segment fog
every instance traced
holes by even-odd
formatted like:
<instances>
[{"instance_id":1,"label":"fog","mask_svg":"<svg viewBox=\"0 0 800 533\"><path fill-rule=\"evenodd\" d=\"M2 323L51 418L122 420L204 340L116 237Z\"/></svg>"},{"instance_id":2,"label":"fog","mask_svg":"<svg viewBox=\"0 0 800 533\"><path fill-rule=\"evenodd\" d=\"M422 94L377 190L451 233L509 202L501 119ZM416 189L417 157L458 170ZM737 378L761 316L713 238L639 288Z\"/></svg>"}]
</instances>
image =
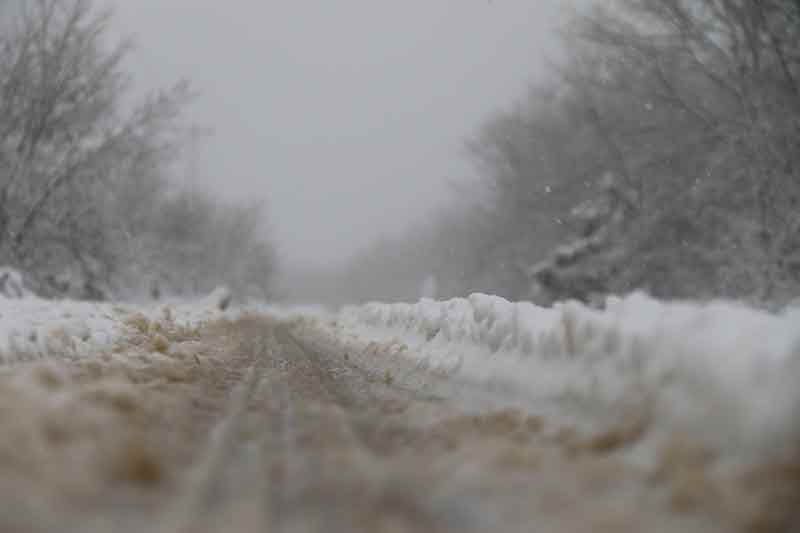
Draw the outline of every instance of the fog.
<instances>
[{"instance_id":1,"label":"fog","mask_svg":"<svg viewBox=\"0 0 800 533\"><path fill-rule=\"evenodd\" d=\"M800 12L793 2L748 2L746 11L731 3L649 0L592 3L547 1L296 3L122 0L13 1L3 15L0 54L0 108L5 119L0 138L0 262L17 270L36 294L96 299L188 297L228 286L239 299L279 298L328 303L415 300L422 295L442 299L479 292L546 305L568 299L601 302L604 295L643 290L662 298L733 297L771 306L793 300L800 290L799 172ZM119 49L113 45L129 35L139 46ZM110 2L116 16L107 17L97 8Z\"/></svg>"},{"instance_id":2,"label":"fog","mask_svg":"<svg viewBox=\"0 0 800 533\"><path fill-rule=\"evenodd\" d=\"M379 236L391 234L426 215L449 195L448 183L469 177L471 169L463 153L463 142L491 112L508 105L529 84L547 75L546 59L554 51L553 31L567 3L554 0L508 0L306 1L302 2L187 0L116 0L115 32L135 37L136 48L127 63L140 89L161 87L186 77L201 94L188 113L194 123L214 129L214 137L199 145L190 178L234 199L267 198L270 220L283 265L327 265L338 263Z\"/></svg>"}]
</instances>

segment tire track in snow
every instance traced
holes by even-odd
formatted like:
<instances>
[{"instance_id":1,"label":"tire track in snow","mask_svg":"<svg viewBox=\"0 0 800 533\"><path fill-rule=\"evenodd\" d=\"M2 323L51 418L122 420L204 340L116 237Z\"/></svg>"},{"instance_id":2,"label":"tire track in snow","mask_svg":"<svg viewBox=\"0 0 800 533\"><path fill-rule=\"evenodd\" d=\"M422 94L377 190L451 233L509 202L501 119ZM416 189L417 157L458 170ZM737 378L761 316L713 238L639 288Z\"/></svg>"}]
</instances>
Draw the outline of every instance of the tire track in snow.
<instances>
[{"instance_id":1,"label":"tire track in snow","mask_svg":"<svg viewBox=\"0 0 800 533\"><path fill-rule=\"evenodd\" d=\"M44 517L65 531L150 531L176 533L223 531L258 531L288 533L392 532L441 533L500 530L512 533L532 530L581 532L614 531L745 531L710 519L703 506L715 504L717 496L693 470L674 481L652 480L616 461L612 453L574 448L571 435L542 435L542 421L523 411L497 408L491 401L482 409L465 409L459 394L432 397L423 374L408 383L402 376L411 364L367 349L356 352L353 346L337 347L335 339L265 316L246 316L207 324L201 337L168 356L155 357L147 375L161 375L159 364L172 367L178 359L186 366L175 381L155 380L141 386L141 395L129 399L145 401L149 386L162 392L163 417L153 416L143 430L164 448L155 454L166 473L140 494L149 496L137 508L130 484L117 482L93 507L55 511Z\"/></svg>"},{"instance_id":2,"label":"tire track in snow","mask_svg":"<svg viewBox=\"0 0 800 533\"><path fill-rule=\"evenodd\" d=\"M237 444L235 435L239 427L243 415L259 381L257 361L249 367L243 379L233 390L221 420L213 427L205 444L205 451L196 465L189 473L184 483L184 487L178 495L173 507L159 530L165 533L202 531L202 523L206 516L216 486L226 465L226 460L230 455L231 449Z\"/></svg>"}]
</instances>

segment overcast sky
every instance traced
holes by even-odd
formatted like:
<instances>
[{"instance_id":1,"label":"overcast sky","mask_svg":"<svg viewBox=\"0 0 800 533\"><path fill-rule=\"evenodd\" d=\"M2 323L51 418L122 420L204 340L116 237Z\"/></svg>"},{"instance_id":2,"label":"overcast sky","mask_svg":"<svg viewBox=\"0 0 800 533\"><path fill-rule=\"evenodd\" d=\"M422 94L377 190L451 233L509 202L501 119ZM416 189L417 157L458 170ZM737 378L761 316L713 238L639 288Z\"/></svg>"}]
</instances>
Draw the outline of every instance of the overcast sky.
<instances>
[{"instance_id":1,"label":"overcast sky","mask_svg":"<svg viewBox=\"0 0 800 533\"><path fill-rule=\"evenodd\" d=\"M288 264L338 262L379 235L390 233L422 217L445 198L447 181L461 179L470 169L462 154L463 139L493 110L507 106L547 70L543 66L564 0L116 0L118 31L135 36L137 48L129 63L141 87L163 86L187 77L203 95L191 109L193 121L214 127L216 134L202 149L199 180L237 198L268 198L274 233Z\"/></svg>"}]
</instances>

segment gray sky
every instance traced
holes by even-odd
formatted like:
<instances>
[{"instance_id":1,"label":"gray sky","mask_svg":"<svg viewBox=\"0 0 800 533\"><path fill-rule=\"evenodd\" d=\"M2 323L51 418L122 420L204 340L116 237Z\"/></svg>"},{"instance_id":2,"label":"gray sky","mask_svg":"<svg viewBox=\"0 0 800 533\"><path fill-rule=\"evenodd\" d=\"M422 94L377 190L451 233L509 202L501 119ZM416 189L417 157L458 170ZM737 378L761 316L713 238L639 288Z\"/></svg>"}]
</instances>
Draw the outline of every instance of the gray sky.
<instances>
[{"instance_id":1,"label":"gray sky","mask_svg":"<svg viewBox=\"0 0 800 533\"><path fill-rule=\"evenodd\" d=\"M338 262L379 235L393 232L422 217L445 198L447 180L457 180L470 172L462 152L463 141L491 111L506 106L544 71L543 64L564 0L116 0L119 30L136 38L137 48L129 63L141 87L164 86L185 76L203 95L192 108L193 121L216 128L215 137L204 145L198 179L235 198L265 197L269 202L274 233L288 264Z\"/></svg>"}]
</instances>

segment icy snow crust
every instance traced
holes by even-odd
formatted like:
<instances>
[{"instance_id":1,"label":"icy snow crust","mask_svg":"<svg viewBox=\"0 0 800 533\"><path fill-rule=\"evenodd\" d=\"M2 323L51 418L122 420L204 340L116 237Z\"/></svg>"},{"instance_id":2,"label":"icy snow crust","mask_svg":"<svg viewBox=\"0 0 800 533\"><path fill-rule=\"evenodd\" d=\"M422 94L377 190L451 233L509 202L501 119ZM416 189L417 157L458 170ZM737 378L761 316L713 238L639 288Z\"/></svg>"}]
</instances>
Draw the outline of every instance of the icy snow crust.
<instances>
[{"instance_id":1,"label":"icy snow crust","mask_svg":"<svg viewBox=\"0 0 800 533\"><path fill-rule=\"evenodd\" d=\"M604 310L595 310L575 302L565 302L546 309L526 302L513 303L499 297L476 294L443 302L424 299L416 304L371 304L343 309L338 320L339 325L370 339L402 346L398 352L414 358L430 369L544 402L578 406L592 418L603 412L622 416L633 408L646 413L651 420L648 439L683 432L701 440L710 448L755 454L762 461L765 454L796 454L800 428L800 309L772 314L730 302L694 303L662 303L642 294L609 299Z\"/></svg>"}]
</instances>

